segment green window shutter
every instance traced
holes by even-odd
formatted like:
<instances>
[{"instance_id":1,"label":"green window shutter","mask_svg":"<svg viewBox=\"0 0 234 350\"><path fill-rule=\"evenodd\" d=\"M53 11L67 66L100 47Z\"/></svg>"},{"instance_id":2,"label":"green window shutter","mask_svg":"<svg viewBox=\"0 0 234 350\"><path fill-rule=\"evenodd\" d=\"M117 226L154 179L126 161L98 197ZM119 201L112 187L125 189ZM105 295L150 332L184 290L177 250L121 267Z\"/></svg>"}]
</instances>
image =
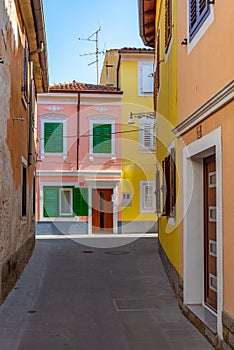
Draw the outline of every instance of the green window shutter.
<instances>
[{"instance_id":1,"label":"green window shutter","mask_svg":"<svg viewBox=\"0 0 234 350\"><path fill-rule=\"evenodd\" d=\"M62 153L63 151L63 123L52 123L46 122L44 125L44 151L47 153Z\"/></svg>"},{"instance_id":2,"label":"green window shutter","mask_svg":"<svg viewBox=\"0 0 234 350\"><path fill-rule=\"evenodd\" d=\"M112 137L112 129L111 124L94 124L93 127L93 153L111 153L112 151L111 143Z\"/></svg>"},{"instance_id":3,"label":"green window shutter","mask_svg":"<svg viewBox=\"0 0 234 350\"><path fill-rule=\"evenodd\" d=\"M86 188L74 188L73 195L73 208L75 215L80 216L88 216L88 189Z\"/></svg>"},{"instance_id":4,"label":"green window shutter","mask_svg":"<svg viewBox=\"0 0 234 350\"><path fill-rule=\"evenodd\" d=\"M49 187L45 186L43 190L44 194L43 199L44 197L43 216L46 217L58 217L59 215L59 187Z\"/></svg>"}]
</instances>

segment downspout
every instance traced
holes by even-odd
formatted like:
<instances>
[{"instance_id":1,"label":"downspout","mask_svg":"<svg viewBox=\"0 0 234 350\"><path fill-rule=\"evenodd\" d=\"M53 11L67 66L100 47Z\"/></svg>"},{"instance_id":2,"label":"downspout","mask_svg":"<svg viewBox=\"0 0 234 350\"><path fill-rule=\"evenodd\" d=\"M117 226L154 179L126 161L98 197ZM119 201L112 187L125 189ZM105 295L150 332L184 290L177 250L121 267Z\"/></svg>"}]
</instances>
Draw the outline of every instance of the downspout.
<instances>
[{"instance_id":1,"label":"downspout","mask_svg":"<svg viewBox=\"0 0 234 350\"><path fill-rule=\"evenodd\" d=\"M116 77L116 87L117 91L120 91L119 80L119 73L121 58L121 54L119 51L119 57L117 66Z\"/></svg>"},{"instance_id":2,"label":"downspout","mask_svg":"<svg viewBox=\"0 0 234 350\"><path fill-rule=\"evenodd\" d=\"M80 138L80 92L78 92L77 95L77 152L76 167L77 172L79 169L79 154Z\"/></svg>"},{"instance_id":3,"label":"downspout","mask_svg":"<svg viewBox=\"0 0 234 350\"><path fill-rule=\"evenodd\" d=\"M33 137L34 119L34 97L35 99L33 88L33 63L34 62L30 61L30 92L29 111L29 135L28 154L28 164L29 166L32 165L32 153L33 141L32 143Z\"/></svg>"}]
</instances>

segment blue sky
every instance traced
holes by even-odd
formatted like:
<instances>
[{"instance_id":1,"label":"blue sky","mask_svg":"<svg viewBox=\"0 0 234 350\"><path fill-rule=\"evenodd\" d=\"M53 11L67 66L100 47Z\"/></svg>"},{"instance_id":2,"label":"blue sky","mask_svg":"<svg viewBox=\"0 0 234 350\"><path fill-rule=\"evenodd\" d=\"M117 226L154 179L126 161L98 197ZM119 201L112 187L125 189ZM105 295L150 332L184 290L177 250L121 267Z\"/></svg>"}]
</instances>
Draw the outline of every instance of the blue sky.
<instances>
[{"instance_id":1,"label":"blue sky","mask_svg":"<svg viewBox=\"0 0 234 350\"><path fill-rule=\"evenodd\" d=\"M101 31L99 35L99 51L113 48L130 47L144 47L143 43L139 35L138 14L138 0L98 0L83 1L81 0L43 0L46 29L47 45L49 64L49 74L50 84L60 82L76 80L80 82L92 83L96 84L96 64L89 66L87 65L95 60L95 55L81 57L82 54L95 52L95 42L80 41L78 38L87 38L101 26ZM99 73L101 72L104 56L99 54Z\"/></svg>"}]
</instances>

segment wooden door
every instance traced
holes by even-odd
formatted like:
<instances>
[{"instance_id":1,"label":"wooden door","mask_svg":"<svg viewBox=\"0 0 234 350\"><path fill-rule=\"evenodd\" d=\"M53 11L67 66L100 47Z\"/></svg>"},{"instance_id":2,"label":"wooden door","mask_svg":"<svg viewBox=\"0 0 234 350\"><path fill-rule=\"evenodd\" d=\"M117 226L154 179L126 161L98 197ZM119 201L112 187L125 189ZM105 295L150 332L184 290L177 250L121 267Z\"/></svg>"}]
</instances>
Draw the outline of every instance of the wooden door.
<instances>
[{"instance_id":1,"label":"wooden door","mask_svg":"<svg viewBox=\"0 0 234 350\"><path fill-rule=\"evenodd\" d=\"M93 232L100 233L112 233L113 231L113 203L112 201L113 189L93 189L92 194L92 220Z\"/></svg>"},{"instance_id":2,"label":"wooden door","mask_svg":"<svg viewBox=\"0 0 234 350\"><path fill-rule=\"evenodd\" d=\"M216 170L215 155L204 159L204 244L205 252L204 250L205 284L205 303L209 306L215 310L217 310L217 255L216 232Z\"/></svg>"}]
</instances>

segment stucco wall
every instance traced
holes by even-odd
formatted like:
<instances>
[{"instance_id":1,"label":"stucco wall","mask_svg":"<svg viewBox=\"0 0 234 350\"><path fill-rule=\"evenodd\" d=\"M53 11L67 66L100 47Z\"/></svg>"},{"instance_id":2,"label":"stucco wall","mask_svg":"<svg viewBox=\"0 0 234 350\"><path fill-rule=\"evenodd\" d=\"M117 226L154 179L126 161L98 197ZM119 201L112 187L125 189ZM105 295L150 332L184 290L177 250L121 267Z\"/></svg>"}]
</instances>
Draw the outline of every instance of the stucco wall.
<instances>
[{"instance_id":1,"label":"stucco wall","mask_svg":"<svg viewBox=\"0 0 234 350\"><path fill-rule=\"evenodd\" d=\"M3 286L5 297L15 280L19 275L26 261L32 253L32 249L22 249L21 252L25 257L25 261L21 263L21 267L17 268L17 260L15 266L11 265L6 273L5 266L23 245L30 235L34 235L34 219L32 211L33 165L27 169L27 216L22 218L21 212L22 190L22 157L27 161L28 153L28 133L29 126L28 115L28 111L22 102L21 90L23 73L23 44L24 38L22 32L23 29L16 10L14 1L0 1L0 27L2 30L0 33L0 55L3 59L4 63L0 65L0 103L1 107L0 114L0 191L1 195L0 216L1 220L0 235L0 270L5 271L2 283L7 284L9 287ZM19 121L13 120L13 116L17 118L22 117L25 121Z\"/></svg>"}]
</instances>

